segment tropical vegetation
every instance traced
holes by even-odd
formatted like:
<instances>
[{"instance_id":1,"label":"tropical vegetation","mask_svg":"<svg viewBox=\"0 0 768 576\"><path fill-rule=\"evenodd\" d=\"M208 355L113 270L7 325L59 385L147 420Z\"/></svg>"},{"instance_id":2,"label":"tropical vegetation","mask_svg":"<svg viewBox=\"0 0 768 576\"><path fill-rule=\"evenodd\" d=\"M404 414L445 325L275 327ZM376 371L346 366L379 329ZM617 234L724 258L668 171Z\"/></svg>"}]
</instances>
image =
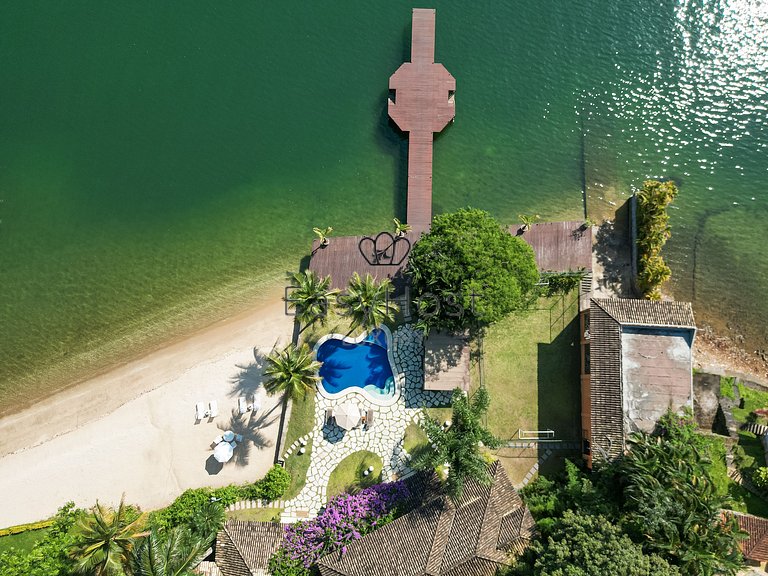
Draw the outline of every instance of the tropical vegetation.
<instances>
[{"instance_id":1,"label":"tropical vegetation","mask_svg":"<svg viewBox=\"0 0 768 576\"><path fill-rule=\"evenodd\" d=\"M322 228L316 227L312 230L318 238L319 242L321 246L327 246L329 243L329 237L334 230L332 227L328 227Z\"/></svg>"},{"instance_id":2,"label":"tropical vegetation","mask_svg":"<svg viewBox=\"0 0 768 576\"><path fill-rule=\"evenodd\" d=\"M713 457L724 457L708 437L697 432L691 414L680 416L670 413L660 420L657 431L653 434L638 433L632 436L630 452L615 463L598 468L590 476L568 461L564 477L554 481L542 476L523 490L523 497L536 520L540 533L538 542L516 567L516 574L553 574L558 572L544 570L540 562L566 554L578 559L582 554L578 543L559 536L563 523L587 527L592 522L590 530L606 530L625 543L624 535L640 549L650 564L663 573L687 576L735 575L742 563L738 542L743 537L734 518L723 511L731 506L726 484L719 479ZM574 519L567 515L568 510L578 515L598 518L590 521ZM610 569L606 573L645 573ZM657 557L673 568L666 568L653 557ZM606 523L618 528L621 534L608 527ZM593 574L589 570L572 574Z\"/></svg>"},{"instance_id":3,"label":"tropical vegetation","mask_svg":"<svg viewBox=\"0 0 768 576\"><path fill-rule=\"evenodd\" d=\"M406 223L402 223L398 218L393 218L393 222L395 226L395 236L402 236L406 234L412 230L412 226Z\"/></svg>"},{"instance_id":4,"label":"tropical vegetation","mask_svg":"<svg viewBox=\"0 0 768 576\"><path fill-rule=\"evenodd\" d=\"M327 316L328 311L339 291L331 289L331 277L320 277L311 270L288 274L292 288L287 300L289 308L295 310L295 317L298 322L306 326L312 325L318 321L323 324Z\"/></svg>"},{"instance_id":5,"label":"tropical vegetation","mask_svg":"<svg viewBox=\"0 0 768 576\"><path fill-rule=\"evenodd\" d=\"M637 245L638 249L637 276L638 287L646 298L656 300L661 298L661 287L671 276L671 270L664 260L661 254L662 248L671 235L669 223L668 207L678 194L678 189L673 181L662 182L655 180L648 180L643 183L643 187L637 194Z\"/></svg>"},{"instance_id":6,"label":"tropical vegetation","mask_svg":"<svg viewBox=\"0 0 768 576\"><path fill-rule=\"evenodd\" d=\"M532 248L523 240L510 234L487 212L475 209L462 209L454 213L437 215L434 219L429 233L423 235L411 250L408 267L419 327L426 331L433 329L454 331L485 326L497 321L513 311L528 308L535 298L535 289L539 276Z\"/></svg>"},{"instance_id":7,"label":"tropical vegetation","mask_svg":"<svg viewBox=\"0 0 768 576\"><path fill-rule=\"evenodd\" d=\"M351 330L362 328L368 332L386 322L393 322L398 308L396 304L388 299L393 289L391 281L387 278L379 282L368 273L364 278L355 272L349 282L347 292L337 298L343 316L351 321Z\"/></svg>"},{"instance_id":8,"label":"tropical vegetation","mask_svg":"<svg viewBox=\"0 0 768 576\"><path fill-rule=\"evenodd\" d=\"M322 365L313 359L312 352L307 344L297 345L292 343L281 349L274 349L267 357L267 365L264 371L266 378L264 382L264 388L270 396L281 392L286 400L299 398L303 399L308 392L313 392L316 384L320 379L317 372Z\"/></svg>"},{"instance_id":9,"label":"tropical vegetation","mask_svg":"<svg viewBox=\"0 0 768 576\"><path fill-rule=\"evenodd\" d=\"M481 386L470 399L458 388L454 390L451 401L452 418L448 427L427 415L421 425L428 438L428 445L413 455L412 466L417 469L436 470L444 477L444 487L448 495L455 501L460 500L466 481L472 479L486 485L492 481L488 471L488 463L482 448L498 448L501 443L482 423L482 419L488 408L490 400L487 390ZM443 475L442 470L448 470Z\"/></svg>"},{"instance_id":10,"label":"tropical vegetation","mask_svg":"<svg viewBox=\"0 0 768 576\"><path fill-rule=\"evenodd\" d=\"M342 494L331 499L325 508L315 519L285 526L283 542L278 550L271 558L269 564L270 573L274 576L309 576L314 566L323 556L336 551L345 552L348 544L394 519L401 510L399 508L410 495L404 482L399 481L389 483L379 484L366 488L355 494Z\"/></svg>"}]
</instances>

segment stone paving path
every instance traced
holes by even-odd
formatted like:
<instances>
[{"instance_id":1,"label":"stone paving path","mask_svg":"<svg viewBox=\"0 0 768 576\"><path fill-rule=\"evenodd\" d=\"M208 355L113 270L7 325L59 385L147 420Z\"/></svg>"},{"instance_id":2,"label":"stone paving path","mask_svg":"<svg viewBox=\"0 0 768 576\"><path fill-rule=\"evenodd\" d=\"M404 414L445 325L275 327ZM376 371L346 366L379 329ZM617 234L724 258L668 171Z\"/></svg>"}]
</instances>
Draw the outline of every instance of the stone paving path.
<instances>
[{"instance_id":1,"label":"stone paving path","mask_svg":"<svg viewBox=\"0 0 768 576\"><path fill-rule=\"evenodd\" d=\"M398 328L393 335L393 354L396 372L395 377L400 394L396 402L390 406L378 406L362 394L350 393L338 399L328 399L316 393L315 424L313 431L305 438L311 458L306 484L298 496L286 503L281 519L284 523L315 516L327 501L326 490L331 473L343 459L358 451L365 450L377 454L383 462L382 479L389 480L407 475L410 471L408 464L410 457L403 448L403 440L406 428L412 422L421 421L423 407L441 406L450 404L451 392L428 392L423 390L423 338L421 332L407 324ZM359 428L349 431L342 430L337 425L325 425L326 410L351 400L358 403L365 412L372 407L376 412L373 426L369 429ZM303 447L300 440L285 452L284 459L296 457L295 452Z\"/></svg>"}]
</instances>

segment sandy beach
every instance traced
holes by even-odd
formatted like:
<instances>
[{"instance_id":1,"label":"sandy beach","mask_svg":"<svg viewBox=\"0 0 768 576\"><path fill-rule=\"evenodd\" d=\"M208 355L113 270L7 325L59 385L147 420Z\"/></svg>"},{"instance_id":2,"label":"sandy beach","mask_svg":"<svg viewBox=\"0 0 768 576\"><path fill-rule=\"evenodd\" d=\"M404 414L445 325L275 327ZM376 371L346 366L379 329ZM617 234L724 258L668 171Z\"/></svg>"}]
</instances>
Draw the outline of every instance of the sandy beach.
<instances>
[{"instance_id":1,"label":"sandy beach","mask_svg":"<svg viewBox=\"0 0 768 576\"><path fill-rule=\"evenodd\" d=\"M263 304L45 400L28 409L0 420L0 527L48 518L68 499L85 508L99 501L116 504L124 492L127 501L148 510L166 505L187 488L242 483L259 479L273 463L281 410L280 397L267 397L261 388L263 356L276 344L289 342L294 322L285 314L278 290ZM211 446L215 437L228 429L244 436L231 461L221 466L213 459ZM194 410L196 402L218 402L219 417L196 421ZM238 415L237 397L245 396L250 404L257 395L263 404L259 410Z\"/></svg>"}]
</instances>

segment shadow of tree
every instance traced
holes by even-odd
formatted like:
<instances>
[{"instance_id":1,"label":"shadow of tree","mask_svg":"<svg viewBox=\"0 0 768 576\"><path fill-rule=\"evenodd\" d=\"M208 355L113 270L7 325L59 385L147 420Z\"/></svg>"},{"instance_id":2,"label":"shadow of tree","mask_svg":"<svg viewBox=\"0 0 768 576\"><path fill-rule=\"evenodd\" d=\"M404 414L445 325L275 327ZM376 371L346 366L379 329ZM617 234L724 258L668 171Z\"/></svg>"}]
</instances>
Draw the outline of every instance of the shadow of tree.
<instances>
[{"instance_id":1,"label":"shadow of tree","mask_svg":"<svg viewBox=\"0 0 768 576\"><path fill-rule=\"evenodd\" d=\"M262 431L273 424L277 419L279 415L273 414L277 406L266 412L258 412L254 411L241 414L235 409L226 425L221 424L217 426L223 431L231 431L236 435L242 436L242 442L238 443L234 451L233 462L238 466L244 466L248 464L252 448L260 450L274 446L273 442Z\"/></svg>"},{"instance_id":2,"label":"shadow of tree","mask_svg":"<svg viewBox=\"0 0 768 576\"><path fill-rule=\"evenodd\" d=\"M605 296L612 295L618 297L633 297L631 282L631 260L629 218L629 200L616 210L614 219L605 221L598 227L593 248L596 260L603 273L595 269L595 287L597 293Z\"/></svg>"},{"instance_id":3,"label":"shadow of tree","mask_svg":"<svg viewBox=\"0 0 768 576\"><path fill-rule=\"evenodd\" d=\"M237 365L239 372L231 380L234 385L230 393L230 397L236 397L245 396L250 403L254 395L259 389L263 387L264 373L264 369L266 365L266 356L257 349L253 349L254 361L246 366Z\"/></svg>"}]
</instances>

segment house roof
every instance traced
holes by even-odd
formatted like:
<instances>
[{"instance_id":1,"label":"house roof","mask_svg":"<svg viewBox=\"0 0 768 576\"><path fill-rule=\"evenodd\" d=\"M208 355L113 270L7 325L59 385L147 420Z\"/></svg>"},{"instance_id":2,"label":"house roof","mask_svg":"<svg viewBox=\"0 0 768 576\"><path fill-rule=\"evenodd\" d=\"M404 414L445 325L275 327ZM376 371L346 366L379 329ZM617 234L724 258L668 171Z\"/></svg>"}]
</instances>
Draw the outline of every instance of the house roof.
<instances>
[{"instance_id":1,"label":"house roof","mask_svg":"<svg viewBox=\"0 0 768 576\"><path fill-rule=\"evenodd\" d=\"M696 327L691 304L687 302L667 301L657 301L641 299L595 298L591 299L616 321L623 325L666 327L688 328L695 329Z\"/></svg>"},{"instance_id":2,"label":"house roof","mask_svg":"<svg viewBox=\"0 0 768 576\"><path fill-rule=\"evenodd\" d=\"M489 468L493 481L488 487L472 481L466 484L461 500L456 504L443 497L428 498L427 503L348 546L344 555L333 554L325 557L318 563L322 576L481 576L494 574L499 567L509 562L509 552L520 554L527 546L534 532L534 522L499 462L495 462Z\"/></svg>"},{"instance_id":3,"label":"house roof","mask_svg":"<svg viewBox=\"0 0 768 576\"><path fill-rule=\"evenodd\" d=\"M279 523L253 522L231 520L226 522L222 530L218 532L216 540L216 563L223 576L268 576L267 568L269 559L279 546L283 537L283 528Z\"/></svg>"},{"instance_id":4,"label":"house roof","mask_svg":"<svg viewBox=\"0 0 768 576\"><path fill-rule=\"evenodd\" d=\"M740 529L745 531L749 534L748 538L740 542L741 551L745 557L759 562L768 561L768 519L746 514L734 513L737 519Z\"/></svg>"},{"instance_id":5,"label":"house roof","mask_svg":"<svg viewBox=\"0 0 768 576\"><path fill-rule=\"evenodd\" d=\"M589 340L590 352L591 443L594 460L609 460L623 453L625 437L628 433L639 430L650 432L658 419L670 407L675 410L692 402L691 351L695 323L690 303L661 301L591 298L590 305Z\"/></svg>"}]
</instances>

